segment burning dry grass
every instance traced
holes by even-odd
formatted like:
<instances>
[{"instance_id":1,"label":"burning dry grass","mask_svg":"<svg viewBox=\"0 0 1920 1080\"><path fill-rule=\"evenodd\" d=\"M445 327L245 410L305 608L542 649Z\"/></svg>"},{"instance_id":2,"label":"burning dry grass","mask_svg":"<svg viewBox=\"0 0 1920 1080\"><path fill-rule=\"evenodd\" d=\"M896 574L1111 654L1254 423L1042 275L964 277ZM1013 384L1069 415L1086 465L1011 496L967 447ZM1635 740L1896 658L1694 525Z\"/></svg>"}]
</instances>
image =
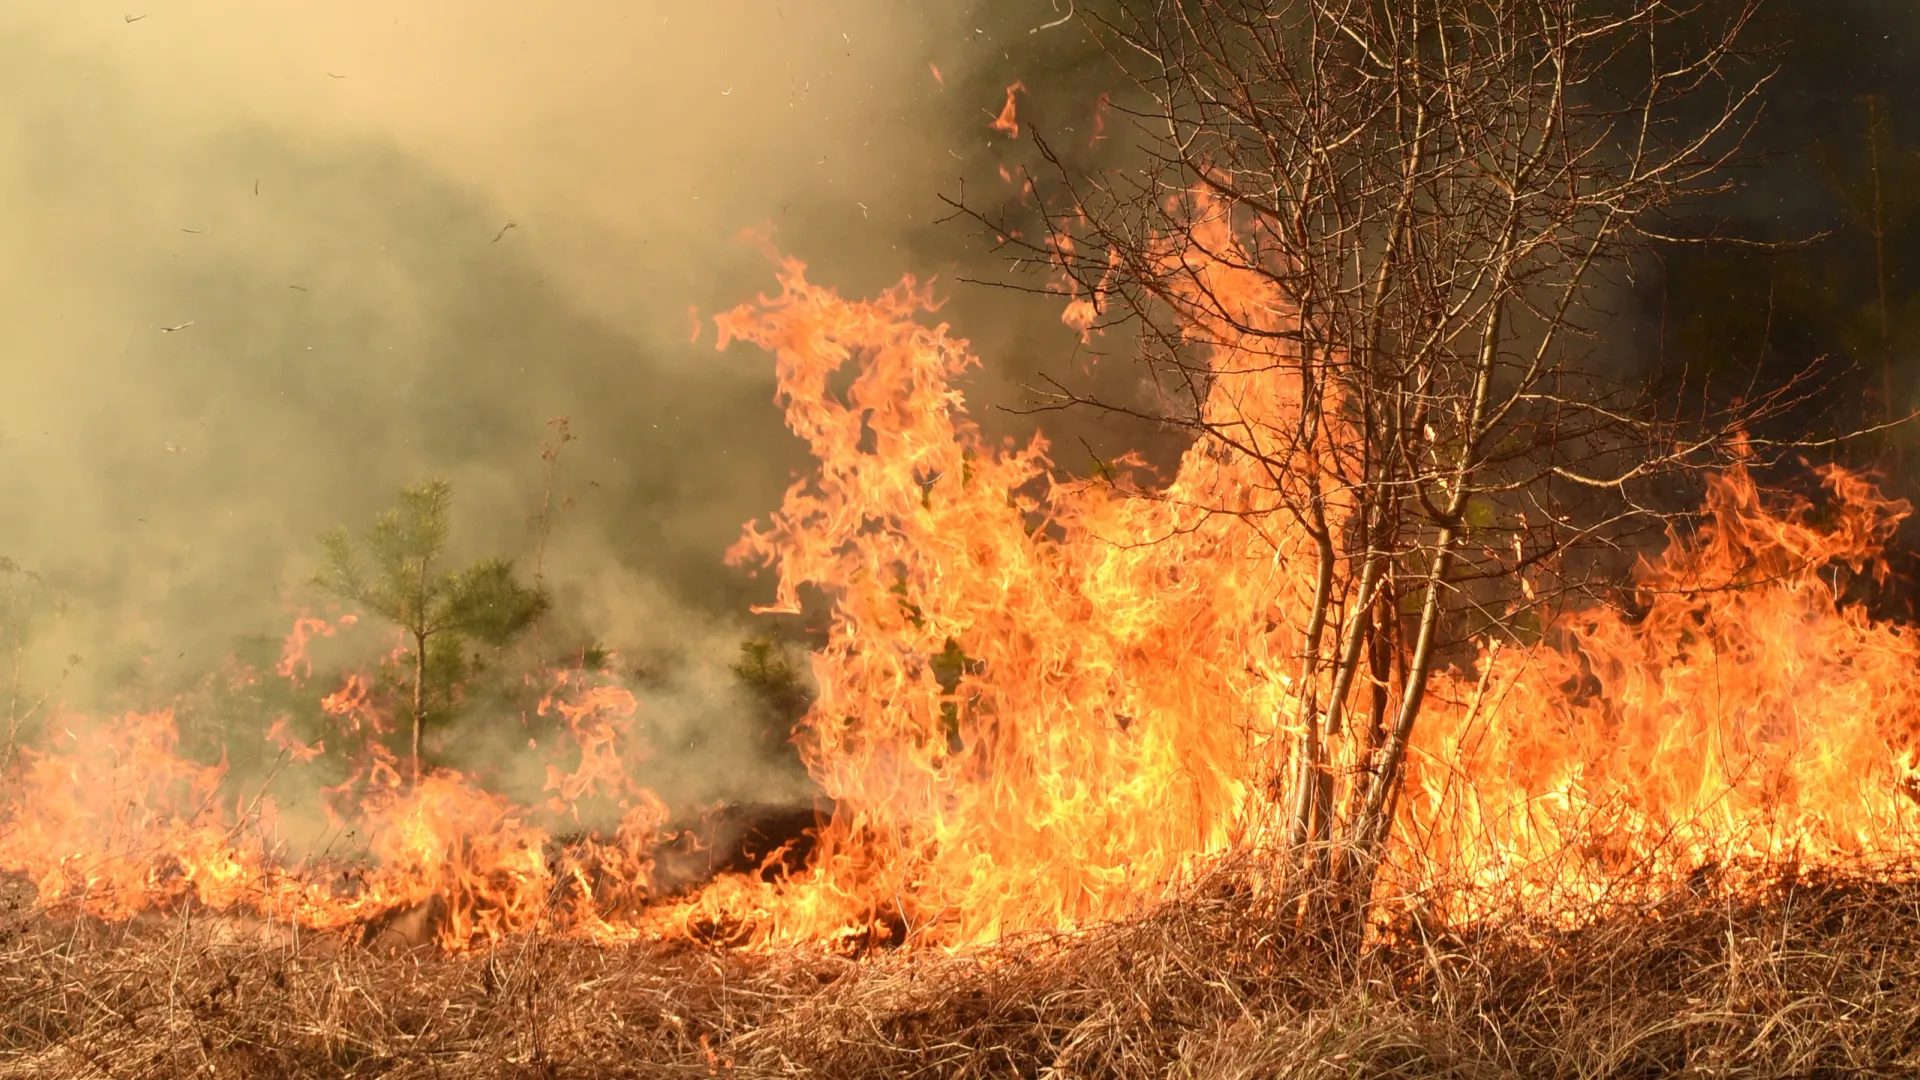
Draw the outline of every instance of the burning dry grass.
<instances>
[{"instance_id":1,"label":"burning dry grass","mask_svg":"<svg viewBox=\"0 0 1920 1080\"><path fill-rule=\"evenodd\" d=\"M548 764L550 801L524 807L448 769L404 785L375 738L393 718L365 693L336 690L320 706L374 763L343 788L338 823L371 838L365 874L337 889L277 843L243 844L262 797L233 802L224 769L180 755L172 713L132 714L22 753L24 787L0 816L0 866L37 884L0 923L0 1076L716 1076L1137 1077L1373 1076L1548 1077L1907 1075L1920 1065L1920 872L1862 869L1915 851L1920 735L1920 629L1877 622L1843 598L1839 572L1877 580L1885 541L1908 511L1853 474L1827 471L1828 505L1767 497L1745 468L1711 481L1710 519L1640 570L1645 612L1571 612L1561 644L1482 652L1478 680L1437 673L1410 750L1399 861L1386 864L1380 893L1393 899L1464 881L1512 903L1443 897L1352 950L1264 907L1242 855L1273 809L1259 794L1311 701L1285 672L1301 653L1298 553L1228 513L1183 517L1184 500L1053 484L1043 445L993 452L959 411L949 380L972 362L963 344L915 321L929 301L909 284L859 306L810 285L788 262L781 296L726 316L722 325L777 352L792 425L813 440L824 472L743 548L777 565L788 608L806 587L836 591L829 643L811 657L820 696L801 732L811 774L835 806L801 854L789 829L755 848L801 859L767 881L709 839L663 847L666 808L632 781L638 702L624 687L565 674L548 699L572 736ZM1262 462L1195 447L1173 491L1260 493ZM584 800L622 800L621 830L583 859L551 858L556 832ZM1848 868L1819 875L1694 872L1742 857ZM1229 863L1145 914L1126 914L1200 863ZM1363 776L1376 736L1352 730L1341 768ZM849 959L833 947L883 936L915 947ZM848 405L826 392L858 360ZM274 925L208 911L276 913ZM452 953L388 948L435 939Z\"/></svg>"},{"instance_id":2,"label":"burning dry grass","mask_svg":"<svg viewBox=\"0 0 1920 1080\"><path fill-rule=\"evenodd\" d=\"M687 945L604 948L545 939L519 940L485 955L392 954L342 944L339 938L275 936L189 915L121 925L49 917L19 903L6 915L0 957L0 1077L338 1076L342 1077L889 1076L968 1077L1400 1077L1893 1076L1920 1070L1920 877L1783 875L1765 889L1707 895L1684 891L1657 906L1610 915L1577 931L1548 934L1515 919L1467 935L1404 925L1391 943L1346 956L1261 914L1245 894L1216 884L1146 916L1074 937L1032 939L962 955L879 955L856 961L815 952L739 953Z\"/></svg>"}]
</instances>

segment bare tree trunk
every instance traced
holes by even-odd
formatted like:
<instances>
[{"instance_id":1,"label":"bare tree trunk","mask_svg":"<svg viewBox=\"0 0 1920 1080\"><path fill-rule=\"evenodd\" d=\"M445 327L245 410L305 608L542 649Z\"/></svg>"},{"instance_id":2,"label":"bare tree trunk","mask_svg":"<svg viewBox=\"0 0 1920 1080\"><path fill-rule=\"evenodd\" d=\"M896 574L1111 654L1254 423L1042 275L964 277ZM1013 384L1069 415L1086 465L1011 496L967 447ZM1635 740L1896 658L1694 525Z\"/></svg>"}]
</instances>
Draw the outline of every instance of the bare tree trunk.
<instances>
[{"instance_id":1,"label":"bare tree trunk","mask_svg":"<svg viewBox=\"0 0 1920 1080\"><path fill-rule=\"evenodd\" d=\"M1370 551L1362 569L1361 578L1347 616L1346 631L1326 709L1325 738L1329 743L1341 735L1349 696L1369 638L1367 631L1384 561L1384 552ZM1325 878L1330 870L1330 854L1328 847L1332 836L1333 778L1322 764L1314 794L1314 816L1310 838L1317 850L1313 860L1316 875Z\"/></svg>"},{"instance_id":2,"label":"bare tree trunk","mask_svg":"<svg viewBox=\"0 0 1920 1080\"><path fill-rule=\"evenodd\" d=\"M1481 333L1472 397L1461 429L1462 441L1449 478L1448 501L1426 582L1420 624L1395 721L1370 784L1363 810L1353 827L1353 838L1362 863L1362 878L1356 886L1361 888L1391 828L1389 798L1397 785L1410 733L1424 702L1424 694L1432 668L1434 645L1455 550L1466 530L1460 520L1467 508L1471 481L1478 464L1479 449L1505 317L1504 303L1494 302ZM1506 284L1518 215L1516 206L1510 214L1497 258L1494 286L1498 290Z\"/></svg>"},{"instance_id":3,"label":"bare tree trunk","mask_svg":"<svg viewBox=\"0 0 1920 1080\"><path fill-rule=\"evenodd\" d=\"M1431 672L1433 648L1442 607L1442 598L1458 535L1451 526L1441 531L1427 580L1418 634L1410 657L1408 676L1394 724L1380 753L1360 816L1353 826L1354 845L1362 859L1370 861L1387 837L1391 823L1382 819L1392 789L1396 786L1410 733L1424 700L1424 692Z\"/></svg>"},{"instance_id":4,"label":"bare tree trunk","mask_svg":"<svg viewBox=\"0 0 1920 1080\"><path fill-rule=\"evenodd\" d=\"M1295 783L1296 801L1289 830L1288 847L1297 851L1308 838L1319 785L1324 779L1325 767L1316 690L1319 654L1332 600L1336 554L1331 538L1323 533L1318 539L1318 558L1313 608L1304 642L1298 689L1297 719L1301 727Z\"/></svg>"},{"instance_id":5,"label":"bare tree trunk","mask_svg":"<svg viewBox=\"0 0 1920 1080\"><path fill-rule=\"evenodd\" d=\"M416 630L414 634L415 648L415 667L412 694L411 770L412 784L417 787L421 779L422 771L421 747L425 705L426 647L427 637Z\"/></svg>"}]
</instances>

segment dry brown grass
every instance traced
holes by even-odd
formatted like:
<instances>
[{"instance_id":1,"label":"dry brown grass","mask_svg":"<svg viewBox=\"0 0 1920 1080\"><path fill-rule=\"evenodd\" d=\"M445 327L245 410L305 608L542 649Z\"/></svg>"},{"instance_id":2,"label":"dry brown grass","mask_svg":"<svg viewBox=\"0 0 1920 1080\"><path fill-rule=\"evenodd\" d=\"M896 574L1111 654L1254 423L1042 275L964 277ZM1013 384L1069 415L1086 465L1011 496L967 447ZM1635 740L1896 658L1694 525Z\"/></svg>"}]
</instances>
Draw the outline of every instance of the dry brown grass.
<instances>
[{"instance_id":1,"label":"dry brown grass","mask_svg":"<svg viewBox=\"0 0 1920 1080\"><path fill-rule=\"evenodd\" d=\"M1464 934L1404 926L1394 942L1349 956L1280 926L1235 890L1214 885L1140 919L1070 938L1007 944L969 956L883 955L857 961L820 954L747 955L689 945L602 949L548 939L517 942L488 955L385 954L325 937L302 939L190 914L117 927L15 908L0 915L0 1077L542 1077L699 1076L936 1077L1547 1077L1823 1077L1920 1075L1920 878L1798 876L1740 894L1680 895L1658 906L1611 915L1573 933L1543 934L1516 920Z\"/></svg>"}]
</instances>

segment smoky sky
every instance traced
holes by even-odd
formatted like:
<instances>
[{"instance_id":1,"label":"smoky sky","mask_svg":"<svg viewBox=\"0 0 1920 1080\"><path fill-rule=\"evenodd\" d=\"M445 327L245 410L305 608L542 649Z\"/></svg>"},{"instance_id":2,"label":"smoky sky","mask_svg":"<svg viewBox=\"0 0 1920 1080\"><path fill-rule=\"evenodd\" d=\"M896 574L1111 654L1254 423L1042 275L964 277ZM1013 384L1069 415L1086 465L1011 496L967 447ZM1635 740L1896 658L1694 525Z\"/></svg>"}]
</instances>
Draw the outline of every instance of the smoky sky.
<instances>
[{"instance_id":1,"label":"smoky sky","mask_svg":"<svg viewBox=\"0 0 1920 1080\"><path fill-rule=\"evenodd\" d=\"M809 262L815 279L863 295L911 273L939 277L957 331L1002 360L973 381L982 412L1019 397L1017 372L1073 345L1052 307L958 284L1000 265L965 229L934 224L958 184L992 182L1003 149L987 126L1009 81L1048 90L1088 52L1076 27L1028 32L1056 16L1048 4L749 3L687 6L588 2L536 9L418 0L281 8L222 1L146 9L14 5L0 19L0 197L11 208L0 253L0 553L44 575L65 606L33 657L43 682L73 653L86 662L61 692L80 706L132 703L215 665L237 636L276 632L314 596L315 534L335 524L362 525L403 483L438 474L456 485L455 554L531 556L547 420L569 417L544 565L566 625L620 649L729 659L765 586L721 562L744 522L771 511L805 458L774 406L771 359L751 349L714 350L711 314L773 286L769 264L744 229Z\"/></svg>"}]
</instances>

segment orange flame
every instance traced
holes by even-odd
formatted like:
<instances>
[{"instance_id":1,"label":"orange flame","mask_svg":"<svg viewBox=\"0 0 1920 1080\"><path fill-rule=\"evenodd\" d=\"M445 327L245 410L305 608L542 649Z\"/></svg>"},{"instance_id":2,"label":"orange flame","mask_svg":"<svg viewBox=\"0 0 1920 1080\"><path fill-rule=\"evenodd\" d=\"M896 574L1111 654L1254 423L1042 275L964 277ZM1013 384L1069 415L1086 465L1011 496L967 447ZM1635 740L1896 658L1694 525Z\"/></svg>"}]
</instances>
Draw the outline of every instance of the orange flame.
<instances>
[{"instance_id":1,"label":"orange flame","mask_svg":"<svg viewBox=\"0 0 1920 1080\"><path fill-rule=\"evenodd\" d=\"M307 655L307 649L310 639L314 636L332 637L336 632L334 626L324 619L310 617L303 614L297 617L290 633L283 643L282 656L276 670L282 678L303 680L311 675L312 665Z\"/></svg>"},{"instance_id":2,"label":"orange flame","mask_svg":"<svg viewBox=\"0 0 1920 1080\"><path fill-rule=\"evenodd\" d=\"M1665 879L1702 867L1787 857L1817 864L1900 857L1913 851L1920 735L1920 634L1836 602L1840 574L1885 574L1882 548L1910 507L1887 499L1859 475L1829 467L1820 472L1829 490L1822 523L1801 498L1770 506L1743 468L1720 475L1708 486L1708 522L1693 536L1672 535L1665 555L1640 566L1641 617L1598 607L1565 620L1566 645L1481 656L1491 675L1485 706L1439 713L1422 728L1404 822L1415 840L1402 848L1415 881L1448 877L1561 899L1599 897L1626 868Z\"/></svg>"},{"instance_id":3,"label":"orange flame","mask_svg":"<svg viewBox=\"0 0 1920 1080\"><path fill-rule=\"evenodd\" d=\"M283 716L274 722L268 731L266 737L268 741L276 745L295 762L300 763L310 762L324 753L324 740L319 740L310 745L303 742L289 730L289 719Z\"/></svg>"},{"instance_id":4,"label":"orange flame","mask_svg":"<svg viewBox=\"0 0 1920 1080\"><path fill-rule=\"evenodd\" d=\"M1020 129L1016 114L1015 92L1026 92L1022 82L1017 81L1006 87L1006 97L1004 106L994 121L989 125L990 129L1000 131L1013 140L1019 137Z\"/></svg>"},{"instance_id":5,"label":"orange flame","mask_svg":"<svg viewBox=\"0 0 1920 1080\"><path fill-rule=\"evenodd\" d=\"M186 901L221 910L241 909L319 929L349 926L436 898L443 907L437 938L454 949L542 928L591 933L606 905L633 907L647 894L653 832L665 818L663 806L624 780L624 770L608 761L615 742L630 755L642 752L622 736L635 703L629 694L574 673L555 687L545 703L567 717L582 764L555 786L574 797L603 793L611 776L624 793L621 822L611 837L577 846L560 862L548 862L551 831L535 819L543 810L520 807L453 771L437 770L410 789L402 784L393 754L377 743L366 745L357 773L323 793L350 804L335 816L337 828L352 827L369 838L364 855L345 864L291 860L276 839L277 808L265 790L230 786L226 764L203 765L181 755L174 715L164 711L95 724L78 717L61 717L64 739L22 753L17 787L0 827L0 871L28 876L47 907L73 906L100 917L121 918ZM357 676L328 700L328 712L347 719L372 712L368 683ZM293 765L311 764L323 750L298 741L281 717L267 731Z\"/></svg>"},{"instance_id":6,"label":"orange flame","mask_svg":"<svg viewBox=\"0 0 1920 1080\"><path fill-rule=\"evenodd\" d=\"M559 730L530 744L546 786L525 805L449 769L408 787L381 737L395 727L382 683L350 673L319 701L337 752L297 739L283 717L265 729L295 770L351 758L349 775L313 773L337 828L368 838L354 857L301 858L280 838L280 809L264 786L183 754L172 712L136 713L100 723L62 714L44 745L22 752L0 823L0 870L30 878L42 901L116 918L188 901L326 928L346 928L437 897L440 943L458 949L533 930L606 941L685 934L749 945L888 942L943 947L1118 917L1211 858L1250 843L1275 812L1263 789L1289 745L1293 667L1311 598L1305 542L1275 511L1322 462L1302 456L1280 472L1227 444L1196 442L1164 485L1123 459L1097 484L1062 478L1042 437L993 445L970 419L956 382L978 362L963 341L925 320L932 293L911 278L865 302L809 283L800 261L778 265L779 292L716 317L720 347L746 340L772 352L787 423L818 461L766 522L750 527L729 558L775 571L771 611L797 612L810 591L829 601L828 637L810 660L818 696L798 735L810 773L835 806L804 868L792 874L732 872L680 897L655 885L655 860L673 815L632 777L645 747L642 702L608 675L556 672L536 712ZM1483 648L1470 670L1440 672L1415 735L1393 859L1382 888L1433 897L1450 888L1460 915L1488 896L1541 904L1605 897L1629 871L1664 879L1749 858L1842 862L1912 853L1920 770L1920 633L1839 602L1839 575L1884 575L1883 548L1908 510L1856 474L1827 468L1825 504L1764 495L1743 468L1712 479L1704 525L1640 564L1634 615L1603 607L1569 614L1530 644ZM1209 415L1282 425L1299 404L1271 358L1214 327L1194 328L1212 370ZM1223 221L1202 221L1196 246L1160 252L1171 273L1278 340L1292 309L1265 278L1194 253L1232 250ZM278 671L295 682L312 678L304 646L332 625L298 619Z\"/></svg>"}]
</instances>

